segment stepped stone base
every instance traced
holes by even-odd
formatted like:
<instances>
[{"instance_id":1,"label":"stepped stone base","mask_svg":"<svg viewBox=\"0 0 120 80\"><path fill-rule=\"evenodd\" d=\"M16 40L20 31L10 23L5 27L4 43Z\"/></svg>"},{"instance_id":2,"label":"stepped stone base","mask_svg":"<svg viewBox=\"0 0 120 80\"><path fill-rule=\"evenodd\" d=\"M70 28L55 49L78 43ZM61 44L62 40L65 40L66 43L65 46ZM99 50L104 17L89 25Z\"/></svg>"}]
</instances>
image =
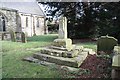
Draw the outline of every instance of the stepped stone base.
<instances>
[{"instance_id":1,"label":"stepped stone base","mask_svg":"<svg viewBox=\"0 0 120 80\"><path fill-rule=\"evenodd\" d=\"M80 66L86 58L88 54L89 54L94 51L91 50L93 49L83 48L83 46L78 46L72 45L75 47L70 51L69 51L65 48L62 47L52 46L45 47L40 50L40 53L37 53L33 54L32 58L33 58L34 61L31 62L33 62L39 61L39 59L42 63L42 61L48 63L46 62L51 63L53 63L64 66L75 67L76 68Z\"/></svg>"},{"instance_id":2,"label":"stepped stone base","mask_svg":"<svg viewBox=\"0 0 120 80\"><path fill-rule=\"evenodd\" d=\"M54 56L63 57L69 57L70 58L78 56L79 53L82 52L83 48L83 46L77 46L73 45L73 49L70 51L66 50L68 49L63 47L52 46L46 47L41 50L41 53L50 55Z\"/></svg>"},{"instance_id":3,"label":"stepped stone base","mask_svg":"<svg viewBox=\"0 0 120 80\"><path fill-rule=\"evenodd\" d=\"M88 54L92 54L93 53L92 49L85 48L82 46L80 46L72 45L72 40L70 39L55 39L52 45L50 46L45 47L40 50L40 53L36 53L32 55L34 56L31 56L35 59L34 60L36 59L45 62L43 61L50 63L54 63L60 65L72 67L75 67L76 68L80 66L86 58Z\"/></svg>"},{"instance_id":4,"label":"stepped stone base","mask_svg":"<svg viewBox=\"0 0 120 80\"><path fill-rule=\"evenodd\" d=\"M88 52L83 52L81 53L76 57L72 58L70 58L58 57L49 55L47 54L37 53L33 55L34 58L44 61L54 63L61 65L63 65L73 67L79 67L86 58L88 54Z\"/></svg>"},{"instance_id":5,"label":"stepped stone base","mask_svg":"<svg viewBox=\"0 0 120 80\"><path fill-rule=\"evenodd\" d=\"M32 58L33 56L33 58L44 62L45 60L45 62L54 63L60 65L68 66L71 67L75 67L76 68L80 66L86 58L89 53L90 55L90 52L93 52L92 49L84 48L83 46L79 46L71 45L73 46L72 50L69 51L69 50L64 47L60 47L52 45L53 46L49 46L42 48L44 49L41 49L40 53L37 53L33 54Z\"/></svg>"}]
</instances>

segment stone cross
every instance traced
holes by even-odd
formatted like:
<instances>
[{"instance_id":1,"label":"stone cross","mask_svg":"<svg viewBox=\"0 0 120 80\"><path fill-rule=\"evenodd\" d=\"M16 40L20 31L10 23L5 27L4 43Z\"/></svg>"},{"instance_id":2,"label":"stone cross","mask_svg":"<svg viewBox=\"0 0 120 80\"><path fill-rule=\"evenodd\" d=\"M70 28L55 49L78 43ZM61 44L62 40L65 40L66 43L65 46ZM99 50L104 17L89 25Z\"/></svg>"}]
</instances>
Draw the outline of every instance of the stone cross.
<instances>
[{"instance_id":1,"label":"stone cross","mask_svg":"<svg viewBox=\"0 0 120 80\"><path fill-rule=\"evenodd\" d=\"M61 17L59 20L59 34L58 38L61 39L67 39L67 18L65 17Z\"/></svg>"}]
</instances>

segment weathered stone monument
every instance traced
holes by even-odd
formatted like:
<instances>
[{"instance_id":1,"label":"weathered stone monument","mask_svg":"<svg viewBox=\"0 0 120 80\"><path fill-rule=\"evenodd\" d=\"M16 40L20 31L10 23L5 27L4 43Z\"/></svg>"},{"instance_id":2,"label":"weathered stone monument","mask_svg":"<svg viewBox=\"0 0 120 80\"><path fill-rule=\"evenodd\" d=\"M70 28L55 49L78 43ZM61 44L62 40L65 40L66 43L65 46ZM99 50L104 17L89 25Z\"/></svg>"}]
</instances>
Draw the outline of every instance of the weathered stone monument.
<instances>
[{"instance_id":1,"label":"weathered stone monument","mask_svg":"<svg viewBox=\"0 0 120 80\"><path fill-rule=\"evenodd\" d=\"M61 17L59 21L59 39L67 39L67 18L65 17Z\"/></svg>"},{"instance_id":2,"label":"weathered stone monument","mask_svg":"<svg viewBox=\"0 0 120 80\"><path fill-rule=\"evenodd\" d=\"M67 38L67 21L66 17L61 17L59 21L59 32L58 39L56 39L54 40L52 45L50 46L45 47L39 52L41 53L37 53L33 54L32 58L36 60L37 59L43 61L53 63L57 63L55 64L61 65L73 67L79 67L86 58L87 56L90 52L90 50L88 49L84 49L83 46L80 46L72 45L72 40L69 38Z\"/></svg>"},{"instance_id":3,"label":"weathered stone monument","mask_svg":"<svg viewBox=\"0 0 120 80\"><path fill-rule=\"evenodd\" d=\"M65 17L61 17L59 21L59 34L58 39L55 39L53 45L59 47L63 47L66 48L69 52L71 50L73 46L72 45L72 40L68 38L67 37L67 18Z\"/></svg>"}]
</instances>

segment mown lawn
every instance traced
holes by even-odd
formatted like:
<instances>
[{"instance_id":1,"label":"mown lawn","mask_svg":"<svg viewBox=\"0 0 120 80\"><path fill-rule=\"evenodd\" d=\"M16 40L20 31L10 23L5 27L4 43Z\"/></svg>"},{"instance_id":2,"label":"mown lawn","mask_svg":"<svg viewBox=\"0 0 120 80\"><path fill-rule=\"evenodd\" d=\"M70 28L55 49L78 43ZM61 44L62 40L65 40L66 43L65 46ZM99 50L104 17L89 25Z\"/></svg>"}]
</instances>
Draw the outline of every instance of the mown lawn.
<instances>
[{"instance_id":1,"label":"mown lawn","mask_svg":"<svg viewBox=\"0 0 120 80\"><path fill-rule=\"evenodd\" d=\"M44 46L49 45L51 44L53 40L57 38L57 35L53 34L49 35L36 36L28 38L28 43L13 42L9 41L1 41L2 47L2 75L3 78L62 78L63 76L60 72L55 69L33 63L25 62L27 61L22 61L22 59L28 56L30 56L34 53L40 51L41 47ZM85 43L85 44L82 43L81 45L87 46L95 49L95 44L93 43L88 43L90 44ZM78 45L80 45L79 43Z\"/></svg>"}]
</instances>

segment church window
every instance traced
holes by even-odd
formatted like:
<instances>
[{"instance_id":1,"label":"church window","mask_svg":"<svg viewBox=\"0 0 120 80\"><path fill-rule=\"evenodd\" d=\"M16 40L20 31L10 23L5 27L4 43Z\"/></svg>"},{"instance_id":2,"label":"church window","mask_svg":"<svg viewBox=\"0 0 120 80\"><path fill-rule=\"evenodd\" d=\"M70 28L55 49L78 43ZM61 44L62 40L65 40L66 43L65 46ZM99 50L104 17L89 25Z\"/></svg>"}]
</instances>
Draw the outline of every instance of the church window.
<instances>
[{"instance_id":1,"label":"church window","mask_svg":"<svg viewBox=\"0 0 120 80\"><path fill-rule=\"evenodd\" d=\"M26 27L28 27L28 17L26 17Z\"/></svg>"},{"instance_id":2,"label":"church window","mask_svg":"<svg viewBox=\"0 0 120 80\"><path fill-rule=\"evenodd\" d=\"M37 27L39 27L40 23L39 24L39 19L37 19Z\"/></svg>"}]
</instances>

